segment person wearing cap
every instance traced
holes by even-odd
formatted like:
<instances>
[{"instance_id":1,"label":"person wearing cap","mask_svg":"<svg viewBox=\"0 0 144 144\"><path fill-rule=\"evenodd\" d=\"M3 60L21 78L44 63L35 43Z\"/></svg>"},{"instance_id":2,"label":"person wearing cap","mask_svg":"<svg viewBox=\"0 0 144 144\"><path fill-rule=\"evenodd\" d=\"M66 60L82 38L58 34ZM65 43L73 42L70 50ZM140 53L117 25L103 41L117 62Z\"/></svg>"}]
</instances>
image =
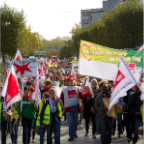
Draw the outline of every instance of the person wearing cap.
<instances>
[{"instance_id":1,"label":"person wearing cap","mask_svg":"<svg viewBox=\"0 0 144 144\"><path fill-rule=\"evenodd\" d=\"M68 79L69 78L65 77L64 82L64 86L68 86Z\"/></svg>"},{"instance_id":2,"label":"person wearing cap","mask_svg":"<svg viewBox=\"0 0 144 144\"><path fill-rule=\"evenodd\" d=\"M74 77L69 77L68 80L68 86L63 89L62 94L62 100L64 107L68 123L69 129L69 133L70 139L69 137L68 141L73 141L75 137L76 138L77 138L77 134L76 134L78 122L78 99L81 98L82 98L83 100L84 96L80 91L81 88L77 86L72 86L74 85L73 80L74 82Z\"/></svg>"}]
</instances>

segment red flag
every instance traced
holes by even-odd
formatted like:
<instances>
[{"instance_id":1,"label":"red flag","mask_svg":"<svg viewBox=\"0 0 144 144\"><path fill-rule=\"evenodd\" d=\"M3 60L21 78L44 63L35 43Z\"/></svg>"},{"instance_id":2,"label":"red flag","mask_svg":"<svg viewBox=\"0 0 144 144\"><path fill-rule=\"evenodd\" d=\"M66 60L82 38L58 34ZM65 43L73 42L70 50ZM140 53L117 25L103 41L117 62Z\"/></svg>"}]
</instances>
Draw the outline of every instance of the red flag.
<instances>
[{"instance_id":1,"label":"red flag","mask_svg":"<svg viewBox=\"0 0 144 144\"><path fill-rule=\"evenodd\" d=\"M15 60L22 60L23 59L19 50L18 48L14 61Z\"/></svg>"},{"instance_id":2,"label":"red flag","mask_svg":"<svg viewBox=\"0 0 144 144\"><path fill-rule=\"evenodd\" d=\"M46 71L46 67L44 63L43 62L43 66L42 67L44 68L42 68L45 74Z\"/></svg>"},{"instance_id":3,"label":"red flag","mask_svg":"<svg viewBox=\"0 0 144 144\"><path fill-rule=\"evenodd\" d=\"M39 71L40 69L40 79L43 80L46 78L46 77L42 69L40 67Z\"/></svg>"},{"instance_id":4,"label":"red flag","mask_svg":"<svg viewBox=\"0 0 144 144\"><path fill-rule=\"evenodd\" d=\"M8 74L5 81L4 86L1 93L1 96L5 97L4 100L4 110L6 111L7 108L13 104L21 100L21 96L20 96L18 84L15 71L13 65L12 65Z\"/></svg>"},{"instance_id":5,"label":"red flag","mask_svg":"<svg viewBox=\"0 0 144 144\"><path fill-rule=\"evenodd\" d=\"M57 61L60 62L60 60L61 59L57 58Z\"/></svg>"},{"instance_id":6,"label":"red flag","mask_svg":"<svg viewBox=\"0 0 144 144\"><path fill-rule=\"evenodd\" d=\"M51 64L51 60L47 58L45 60L46 65L47 64Z\"/></svg>"}]
</instances>

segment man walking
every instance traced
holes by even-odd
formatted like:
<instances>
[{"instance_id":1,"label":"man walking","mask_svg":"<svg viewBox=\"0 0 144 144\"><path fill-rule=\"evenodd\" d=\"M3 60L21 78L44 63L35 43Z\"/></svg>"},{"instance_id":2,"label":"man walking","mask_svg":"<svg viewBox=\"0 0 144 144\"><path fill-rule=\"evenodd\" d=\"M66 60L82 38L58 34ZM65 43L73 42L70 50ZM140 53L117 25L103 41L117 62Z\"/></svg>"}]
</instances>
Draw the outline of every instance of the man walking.
<instances>
[{"instance_id":1,"label":"man walking","mask_svg":"<svg viewBox=\"0 0 144 144\"><path fill-rule=\"evenodd\" d=\"M72 86L74 85L73 82L74 78L73 77L69 77L68 80L68 86L63 89L62 97L62 101L65 109L66 117L68 121L69 130L69 134L70 138L69 137L68 141L73 141L75 136L76 139L77 138L76 129L77 131L78 119L78 97L83 98L83 94L80 92L79 91L79 87L77 86Z\"/></svg>"}]
</instances>

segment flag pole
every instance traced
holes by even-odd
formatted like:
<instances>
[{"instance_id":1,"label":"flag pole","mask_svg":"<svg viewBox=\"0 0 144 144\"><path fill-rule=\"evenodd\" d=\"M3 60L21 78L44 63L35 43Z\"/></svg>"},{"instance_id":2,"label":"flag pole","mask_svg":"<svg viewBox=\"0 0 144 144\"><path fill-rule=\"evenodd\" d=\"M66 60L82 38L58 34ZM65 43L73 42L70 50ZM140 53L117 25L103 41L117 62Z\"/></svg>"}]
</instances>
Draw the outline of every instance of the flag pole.
<instances>
[{"instance_id":1,"label":"flag pole","mask_svg":"<svg viewBox=\"0 0 144 144\"><path fill-rule=\"evenodd\" d=\"M21 82L21 97L22 97L20 105L20 110L22 114L22 108L23 102L22 104L23 100L23 90L24 90L23 86L24 84L22 79ZM21 134L22 124L22 120L20 123L20 136Z\"/></svg>"}]
</instances>

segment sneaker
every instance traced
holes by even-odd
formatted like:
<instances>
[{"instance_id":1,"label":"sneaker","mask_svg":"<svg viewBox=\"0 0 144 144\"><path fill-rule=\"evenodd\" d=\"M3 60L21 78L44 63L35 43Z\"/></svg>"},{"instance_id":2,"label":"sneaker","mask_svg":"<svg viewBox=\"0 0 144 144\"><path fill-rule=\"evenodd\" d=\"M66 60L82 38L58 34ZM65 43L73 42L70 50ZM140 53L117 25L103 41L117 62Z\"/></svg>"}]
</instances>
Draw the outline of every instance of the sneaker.
<instances>
[{"instance_id":1,"label":"sneaker","mask_svg":"<svg viewBox=\"0 0 144 144\"><path fill-rule=\"evenodd\" d=\"M87 137L88 136L88 132L86 132L85 136Z\"/></svg>"},{"instance_id":2,"label":"sneaker","mask_svg":"<svg viewBox=\"0 0 144 144\"><path fill-rule=\"evenodd\" d=\"M75 134L75 138L78 138L77 134Z\"/></svg>"},{"instance_id":3,"label":"sneaker","mask_svg":"<svg viewBox=\"0 0 144 144\"><path fill-rule=\"evenodd\" d=\"M36 142L33 138L32 143L36 143Z\"/></svg>"},{"instance_id":4,"label":"sneaker","mask_svg":"<svg viewBox=\"0 0 144 144\"><path fill-rule=\"evenodd\" d=\"M79 125L79 128L83 128L83 125Z\"/></svg>"},{"instance_id":5,"label":"sneaker","mask_svg":"<svg viewBox=\"0 0 144 144\"><path fill-rule=\"evenodd\" d=\"M73 141L74 139L74 137L71 137L67 140L69 141Z\"/></svg>"},{"instance_id":6,"label":"sneaker","mask_svg":"<svg viewBox=\"0 0 144 144\"><path fill-rule=\"evenodd\" d=\"M94 133L92 137L93 138L94 138L95 140L96 136Z\"/></svg>"},{"instance_id":7,"label":"sneaker","mask_svg":"<svg viewBox=\"0 0 144 144\"><path fill-rule=\"evenodd\" d=\"M130 144L131 140L129 139L128 138L128 143L126 144Z\"/></svg>"}]
</instances>

